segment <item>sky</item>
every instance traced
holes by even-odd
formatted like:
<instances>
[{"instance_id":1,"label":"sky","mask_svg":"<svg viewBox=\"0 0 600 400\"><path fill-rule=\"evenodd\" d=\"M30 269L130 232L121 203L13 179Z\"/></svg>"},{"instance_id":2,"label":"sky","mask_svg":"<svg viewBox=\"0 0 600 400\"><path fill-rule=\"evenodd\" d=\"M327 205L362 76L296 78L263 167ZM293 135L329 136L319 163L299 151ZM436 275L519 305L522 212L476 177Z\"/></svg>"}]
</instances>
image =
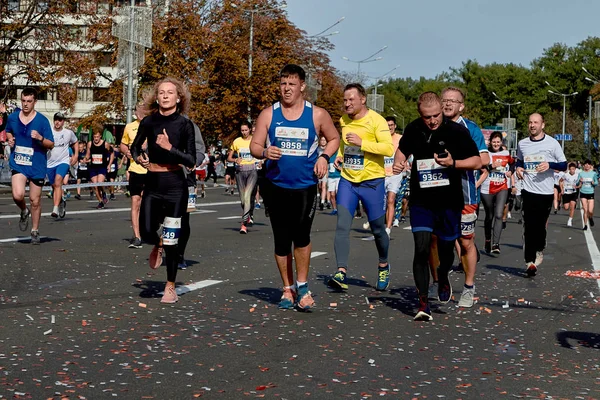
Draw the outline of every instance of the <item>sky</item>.
<instances>
[{"instance_id":1,"label":"sky","mask_svg":"<svg viewBox=\"0 0 600 400\"><path fill-rule=\"evenodd\" d=\"M558 43L574 46L590 36L600 36L600 0L412 0L287 0L286 10L289 20L309 35L318 34L344 16L343 21L331 30L340 32L328 38L336 47L329 54L332 65L340 71L357 72L358 64L342 59L363 60L385 46L389 46L378 55L382 60L361 64L361 72L374 80L386 74L397 66L393 78L411 77L417 79L421 77L432 78L452 67L460 67L464 61L471 59L483 64L494 63L512 63L529 66L531 61L541 56L544 49Z\"/></svg>"}]
</instances>

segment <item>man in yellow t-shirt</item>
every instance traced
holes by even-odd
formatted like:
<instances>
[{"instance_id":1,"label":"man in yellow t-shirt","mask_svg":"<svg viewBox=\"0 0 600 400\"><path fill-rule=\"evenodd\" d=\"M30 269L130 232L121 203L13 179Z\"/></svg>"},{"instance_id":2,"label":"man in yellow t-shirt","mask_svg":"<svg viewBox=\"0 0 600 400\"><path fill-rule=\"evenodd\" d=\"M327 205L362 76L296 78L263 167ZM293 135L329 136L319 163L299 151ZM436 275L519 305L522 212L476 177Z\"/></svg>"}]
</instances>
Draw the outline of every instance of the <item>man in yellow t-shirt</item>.
<instances>
[{"instance_id":1,"label":"man in yellow t-shirt","mask_svg":"<svg viewBox=\"0 0 600 400\"><path fill-rule=\"evenodd\" d=\"M251 130L252 128L250 122L243 122L240 127L241 134L242 136L235 139L228 154L227 161L236 163L236 172L235 177L239 192L241 204L243 211L240 233L247 234L247 227L253 225L253 213L255 205L255 193L258 180L258 176L256 168L256 159L250 154L250 144L252 139ZM234 153L237 153L237 158L233 158Z\"/></svg>"},{"instance_id":2,"label":"man in yellow t-shirt","mask_svg":"<svg viewBox=\"0 0 600 400\"><path fill-rule=\"evenodd\" d=\"M139 218L141 203L141 198L144 186L145 177L147 170L136 162L131 156L130 147L136 136L140 122L145 116L143 106L139 105L135 109L136 120L126 125L121 142L120 147L121 152L129 159L130 163L128 170L129 191L131 198L131 220L134 237L130 240L129 248L141 248L142 246L139 223Z\"/></svg>"},{"instance_id":3,"label":"man in yellow t-shirt","mask_svg":"<svg viewBox=\"0 0 600 400\"><path fill-rule=\"evenodd\" d=\"M366 106L366 92L362 85L354 83L346 86L344 90L344 106L346 113L340 120L342 132L338 157L335 162L336 166L341 166L341 176L337 196L338 216L335 240L335 250L338 269L329 281L329 286L344 290L348 288L346 277L350 244L349 235L353 219L353 214L357 207L359 200L363 202L379 255L377 289L381 291L388 289L390 270L388 259L389 237L385 230L385 181L384 158L393 156L394 149L389 129L386 120L380 115Z\"/></svg>"}]
</instances>

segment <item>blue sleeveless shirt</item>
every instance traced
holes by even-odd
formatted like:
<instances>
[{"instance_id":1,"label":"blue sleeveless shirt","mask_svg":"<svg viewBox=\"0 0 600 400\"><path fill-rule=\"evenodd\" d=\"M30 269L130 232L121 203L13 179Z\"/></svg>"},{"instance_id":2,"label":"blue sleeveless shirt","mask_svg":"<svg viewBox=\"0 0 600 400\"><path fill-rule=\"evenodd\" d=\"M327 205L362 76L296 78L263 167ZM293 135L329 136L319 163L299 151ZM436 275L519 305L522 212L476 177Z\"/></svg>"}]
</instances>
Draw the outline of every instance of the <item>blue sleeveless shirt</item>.
<instances>
[{"instance_id":1,"label":"blue sleeveless shirt","mask_svg":"<svg viewBox=\"0 0 600 400\"><path fill-rule=\"evenodd\" d=\"M279 101L273 105L272 120L268 131L267 146L276 146L282 150L282 157L278 160L266 160L266 177L277 186L290 189L303 189L317 184L318 179L313 170L318 157L318 137L313 119L313 107L310 102L305 101L303 113L297 120L289 121L283 115Z\"/></svg>"}]
</instances>

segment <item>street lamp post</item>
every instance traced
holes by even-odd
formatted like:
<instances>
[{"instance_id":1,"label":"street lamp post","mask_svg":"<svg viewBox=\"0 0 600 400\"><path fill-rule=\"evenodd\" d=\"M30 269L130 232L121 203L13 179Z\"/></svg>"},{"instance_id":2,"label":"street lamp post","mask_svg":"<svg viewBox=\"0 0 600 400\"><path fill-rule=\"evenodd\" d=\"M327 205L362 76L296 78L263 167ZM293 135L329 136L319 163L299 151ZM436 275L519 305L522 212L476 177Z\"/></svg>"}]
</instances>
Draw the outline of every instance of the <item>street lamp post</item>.
<instances>
[{"instance_id":1,"label":"street lamp post","mask_svg":"<svg viewBox=\"0 0 600 400\"><path fill-rule=\"evenodd\" d=\"M259 7L255 7L250 9L246 9L240 10L246 13L250 13L250 22L249 45L248 68L248 75L249 81L252 76L253 66L253 47L254 25L254 15L257 13L261 13L270 11L279 10L287 7L287 4L284 2L278 7L269 8L265 7L261 8ZM251 110L250 93L248 96L248 121L251 121ZM235 3L231 3L232 7L237 9L238 7Z\"/></svg>"},{"instance_id":2,"label":"street lamp post","mask_svg":"<svg viewBox=\"0 0 600 400\"><path fill-rule=\"evenodd\" d=\"M511 106L517 105L522 103L520 101L512 103L510 103L506 102L499 97L495 92L492 92L495 98L496 96L495 102L502 105L508 106L508 118L510 121L511 115Z\"/></svg>"},{"instance_id":3,"label":"street lamp post","mask_svg":"<svg viewBox=\"0 0 600 400\"><path fill-rule=\"evenodd\" d=\"M592 125L592 103L593 99L591 95L588 98L588 103L589 107L588 112L588 141L587 146L588 156L591 160L591 151L592 141L591 137ZM600 83L600 80L595 76L589 72L586 68L582 66L582 70L590 76L585 76L585 80L590 82L596 85Z\"/></svg>"},{"instance_id":4,"label":"street lamp post","mask_svg":"<svg viewBox=\"0 0 600 400\"><path fill-rule=\"evenodd\" d=\"M563 97L563 104L562 127L562 139L561 144L563 152L564 152L565 133L566 123L566 98L570 96L574 96L578 94L578 92L575 92L568 94L563 93L559 92L555 89L556 90L550 90L549 88L548 92L552 94L558 95ZM544 82L550 87L554 89L554 87L547 81Z\"/></svg>"},{"instance_id":5,"label":"street lamp post","mask_svg":"<svg viewBox=\"0 0 600 400\"><path fill-rule=\"evenodd\" d=\"M373 62L378 61L383 59L383 57L379 57L373 58L377 55L386 49L387 49L387 45L381 48L377 51L369 56L361 60L354 60L350 59L347 57L342 57L344 60L358 64L357 73L360 78L360 70L361 64Z\"/></svg>"}]
</instances>

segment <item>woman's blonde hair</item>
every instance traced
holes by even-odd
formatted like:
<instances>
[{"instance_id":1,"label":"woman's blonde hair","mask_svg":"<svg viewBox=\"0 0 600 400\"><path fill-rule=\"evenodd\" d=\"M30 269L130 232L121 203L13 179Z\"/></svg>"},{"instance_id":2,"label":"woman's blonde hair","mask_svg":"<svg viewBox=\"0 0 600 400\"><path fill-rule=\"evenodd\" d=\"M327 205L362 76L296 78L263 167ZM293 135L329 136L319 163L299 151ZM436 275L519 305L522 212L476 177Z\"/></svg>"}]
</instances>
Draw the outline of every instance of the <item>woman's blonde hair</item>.
<instances>
[{"instance_id":1,"label":"woman's blonde hair","mask_svg":"<svg viewBox=\"0 0 600 400\"><path fill-rule=\"evenodd\" d=\"M186 84L179 80L172 77L166 77L155 84L152 90L145 93L144 98L144 102L148 110L152 113L158 111L159 108L157 103L158 91L161 84L168 83L173 84L176 88L179 99L179 103L177 103L177 111L181 114L187 114L189 111L191 99L191 94Z\"/></svg>"}]
</instances>

